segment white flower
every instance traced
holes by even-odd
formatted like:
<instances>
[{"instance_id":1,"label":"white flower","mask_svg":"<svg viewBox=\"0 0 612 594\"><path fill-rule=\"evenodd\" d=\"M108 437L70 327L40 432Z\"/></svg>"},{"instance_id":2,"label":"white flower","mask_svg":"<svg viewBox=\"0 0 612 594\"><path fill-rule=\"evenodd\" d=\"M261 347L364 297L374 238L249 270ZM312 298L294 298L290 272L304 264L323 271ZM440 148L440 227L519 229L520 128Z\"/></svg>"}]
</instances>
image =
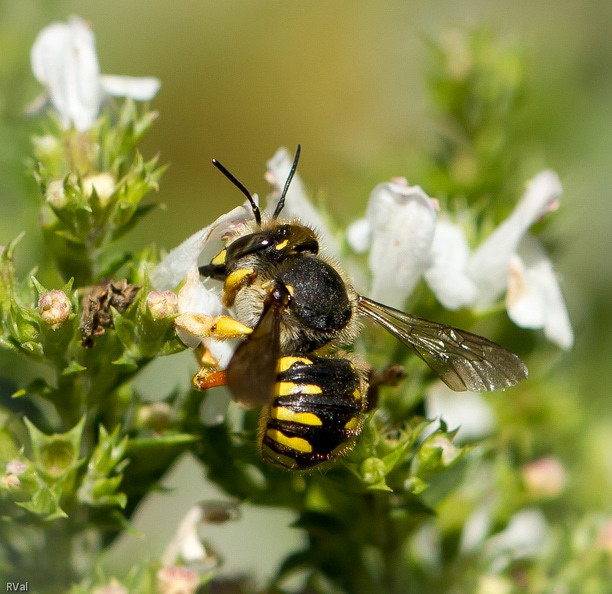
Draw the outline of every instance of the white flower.
<instances>
[{"instance_id":1,"label":"white flower","mask_svg":"<svg viewBox=\"0 0 612 594\"><path fill-rule=\"evenodd\" d=\"M490 307L505 293L509 317L520 327L544 330L546 336L562 348L569 349L573 344L573 333L565 305L552 265L540 243L527 232L532 224L557 207L562 188L558 176L551 170L540 172L532 181L514 210L477 249L471 252L463 227L444 218L436 219L434 204L419 187L412 188L397 182L378 185L370 196L366 217L351 225L347 231L347 241L354 251L361 254L370 248L369 261L372 283L370 297L401 308L422 275L442 305L451 310L467 307L482 309Z\"/></svg>"},{"instance_id":2,"label":"white flower","mask_svg":"<svg viewBox=\"0 0 612 594\"><path fill-rule=\"evenodd\" d=\"M534 177L515 209L474 252L470 253L464 233L460 227L446 222L437 225L432 254L432 264L425 274L425 278L441 303L451 310L467 306L479 309L490 307L506 292L506 304L509 316L520 327L544 330L546 337L565 350L573 346L573 333L562 295L551 263L539 241L527 232L529 227L549 212L557 208L562 186L556 173L547 169Z\"/></svg>"},{"instance_id":3,"label":"white flower","mask_svg":"<svg viewBox=\"0 0 612 594\"><path fill-rule=\"evenodd\" d=\"M490 537L484 545L485 555L493 560L493 569L500 572L510 563L518 559L533 557L542 549L550 532L549 526L541 510L534 508L528 508L519 511L511 517L506 528L502 531Z\"/></svg>"},{"instance_id":4,"label":"white flower","mask_svg":"<svg viewBox=\"0 0 612 594\"><path fill-rule=\"evenodd\" d=\"M496 419L492 409L485 398L480 393L468 391L457 393L440 381L433 384L428 390L425 401L426 415L429 419L439 418L445 422L450 430L461 427L455 441L461 443L483 438L491 434L496 426Z\"/></svg>"},{"instance_id":5,"label":"white flower","mask_svg":"<svg viewBox=\"0 0 612 594\"><path fill-rule=\"evenodd\" d=\"M370 196L365 218L353 223L347 231L347 241L355 251L365 251L363 247L370 246L369 264L372 275L372 283L368 294L372 299L382 301L394 307L401 307L430 263L436 219L435 204L423 191L419 186L409 186L404 178L399 178L389 182L380 184L374 188Z\"/></svg>"},{"instance_id":6,"label":"white flower","mask_svg":"<svg viewBox=\"0 0 612 594\"><path fill-rule=\"evenodd\" d=\"M77 16L70 16L68 23L53 23L42 30L37 37L31 51L31 64L34 75L39 82L45 86L45 93L30 106L30 112L49 101L58 113L63 127L67 130L71 125L78 131L86 131L92 127L99 113L101 104L106 95L130 97L136 100L151 100L160 88L160 81L152 77L139 78L123 76L101 75L98 59L95 48L95 37L87 23Z\"/></svg>"},{"instance_id":7,"label":"white flower","mask_svg":"<svg viewBox=\"0 0 612 594\"><path fill-rule=\"evenodd\" d=\"M197 262L203 251L213 257L215 249L220 250L222 237L235 231L253 216L250 204L246 203L219 217L210 225L195 233L169 253L151 272L149 276L152 286L158 290L173 289L185 279L185 282L178 295L178 314L201 314L212 317L228 314L221 301L221 286L206 286L200 279ZM188 347L195 348L203 344L221 368L226 368L236 347L236 340L222 341L209 338L202 338L196 333L192 334L182 329L177 329L177 333L182 342Z\"/></svg>"}]
</instances>

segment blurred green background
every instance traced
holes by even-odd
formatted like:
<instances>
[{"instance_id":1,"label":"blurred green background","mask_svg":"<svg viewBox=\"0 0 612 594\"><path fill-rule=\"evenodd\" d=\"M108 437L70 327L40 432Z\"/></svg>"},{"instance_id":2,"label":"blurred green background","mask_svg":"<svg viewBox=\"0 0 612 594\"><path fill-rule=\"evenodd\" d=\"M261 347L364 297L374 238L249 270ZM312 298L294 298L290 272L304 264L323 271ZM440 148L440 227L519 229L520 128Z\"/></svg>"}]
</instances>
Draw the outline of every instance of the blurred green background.
<instances>
[{"instance_id":1,"label":"blurred green background","mask_svg":"<svg viewBox=\"0 0 612 594\"><path fill-rule=\"evenodd\" d=\"M304 147L299 172L313 196L323 198L337 219L348 222L361 214L372 186L381 181L401 174L417 185L412 169L421 151L431 149L438 124L426 99L424 76L427 63L426 38L438 38L447 28L490 28L502 42L522 46L526 55L528 92L523 98L517 132L531 151L526 156L526 179L545 166L558 170L566 189L558 212L542 237L552 250L576 333L576 346L553 371L578 390L580 405L588 409L589 426L584 426L584 442L575 446L577 462L570 493L582 507L606 507L612 488L612 414L610 410L612 310L612 216L611 201L612 114L612 4L607 0L520 0L515 2L461 1L350 0L336 1L227 0L221 1L101 0L4 0L0 8L0 245L24 229L29 233L17 252L22 276L40 260L42 245L35 229L36 185L24 174L30 134L38 129L36 121L23 118L22 108L41 91L29 71L29 50L40 28L75 12L93 24L103 74L156 75L164 84L153 105L162 115L141 148L146 157L161 152L161 162L170 164L155 200L164 203L125 242L132 249L152 241L169 249L243 199L209 163L217 156L254 192L265 193L265 162L279 146ZM178 468L173 480L193 487L182 499L164 497L165 507L144 512L147 521L156 521L169 505L168 525L177 520L205 488L193 472ZM159 397L183 379L188 382L191 359L178 357L164 362L141 381ZM0 359L1 374L12 376L13 358ZM270 518L258 519L253 531L269 525ZM597 488L580 486L595 476ZM274 518L279 526L288 520Z\"/></svg>"}]
</instances>

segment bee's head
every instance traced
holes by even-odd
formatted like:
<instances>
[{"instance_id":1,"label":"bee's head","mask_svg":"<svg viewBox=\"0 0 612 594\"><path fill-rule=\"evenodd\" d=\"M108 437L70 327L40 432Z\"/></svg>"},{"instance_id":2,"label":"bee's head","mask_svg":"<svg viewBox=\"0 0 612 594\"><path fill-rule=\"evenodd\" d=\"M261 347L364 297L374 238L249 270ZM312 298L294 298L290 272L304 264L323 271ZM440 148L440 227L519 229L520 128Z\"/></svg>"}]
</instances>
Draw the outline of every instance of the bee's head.
<instances>
[{"instance_id":1,"label":"bee's head","mask_svg":"<svg viewBox=\"0 0 612 594\"><path fill-rule=\"evenodd\" d=\"M252 209L256 223L261 226L262 221L261 214L259 207L255 202L253 196L245 186L223 165L217 160L213 158L212 163L247 197ZM272 215L272 220L276 220L280 214L284 206L286 196L297 167L301 150L301 146L298 144L293 162L278 203Z\"/></svg>"}]
</instances>

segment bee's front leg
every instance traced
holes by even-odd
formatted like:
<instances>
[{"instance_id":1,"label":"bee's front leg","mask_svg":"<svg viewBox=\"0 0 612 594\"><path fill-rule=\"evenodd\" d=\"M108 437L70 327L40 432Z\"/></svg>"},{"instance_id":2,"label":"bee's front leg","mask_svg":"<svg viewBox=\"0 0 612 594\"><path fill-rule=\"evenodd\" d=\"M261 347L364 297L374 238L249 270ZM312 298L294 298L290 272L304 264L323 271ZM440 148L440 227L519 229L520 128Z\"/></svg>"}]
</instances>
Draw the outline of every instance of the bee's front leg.
<instances>
[{"instance_id":1,"label":"bee's front leg","mask_svg":"<svg viewBox=\"0 0 612 594\"><path fill-rule=\"evenodd\" d=\"M223 315L213 317L202 314L192 313L186 313L178 316L174 321L175 327L197 338L211 338L222 340L242 337L252 333L252 328L249 327L229 316Z\"/></svg>"}]
</instances>

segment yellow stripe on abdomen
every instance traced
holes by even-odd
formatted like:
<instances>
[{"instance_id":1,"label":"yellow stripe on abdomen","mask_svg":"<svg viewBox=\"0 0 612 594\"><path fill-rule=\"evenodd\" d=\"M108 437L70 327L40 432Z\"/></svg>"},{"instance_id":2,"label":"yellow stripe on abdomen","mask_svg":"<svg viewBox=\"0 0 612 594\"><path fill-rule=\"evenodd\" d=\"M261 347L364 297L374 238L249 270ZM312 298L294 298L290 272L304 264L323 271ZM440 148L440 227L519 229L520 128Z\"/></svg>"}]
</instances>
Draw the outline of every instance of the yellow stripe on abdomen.
<instances>
[{"instance_id":1,"label":"yellow stripe on abdomen","mask_svg":"<svg viewBox=\"0 0 612 594\"><path fill-rule=\"evenodd\" d=\"M322 394L322 388L315 384L305 384L290 382L277 382L275 385L275 396L283 396L299 394Z\"/></svg>"},{"instance_id":2,"label":"yellow stripe on abdomen","mask_svg":"<svg viewBox=\"0 0 612 594\"><path fill-rule=\"evenodd\" d=\"M286 371L296 363L301 363L305 365L312 365L313 361L305 357L285 356L278 359L277 363L276 372L279 373Z\"/></svg>"},{"instance_id":3,"label":"yellow stripe on abdomen","mask_svg":"<svg viewBox=\"0 0 612 594\"><path fill-rule=\"evenodd\" d=\"M323 423L321 419L315 414L311 412L296 412L286 407L278 406L273 406L270 411L270 417L277 420L297 423L312 426L321 426Z\"/></svg>"},{"instance_id":4,"label":"yellow stripe on abdomen","mask_svg":"<svg viewBox=\"0 0 612 594\"><path fill-rule=\"evenodd\" d=\"M266 434L271 440L279 444L296 451L304 453L312 453L312 446L307 440L299 437L289 437L285 435L277 429L267 429Z\"/></svg>"}]
</instances>

